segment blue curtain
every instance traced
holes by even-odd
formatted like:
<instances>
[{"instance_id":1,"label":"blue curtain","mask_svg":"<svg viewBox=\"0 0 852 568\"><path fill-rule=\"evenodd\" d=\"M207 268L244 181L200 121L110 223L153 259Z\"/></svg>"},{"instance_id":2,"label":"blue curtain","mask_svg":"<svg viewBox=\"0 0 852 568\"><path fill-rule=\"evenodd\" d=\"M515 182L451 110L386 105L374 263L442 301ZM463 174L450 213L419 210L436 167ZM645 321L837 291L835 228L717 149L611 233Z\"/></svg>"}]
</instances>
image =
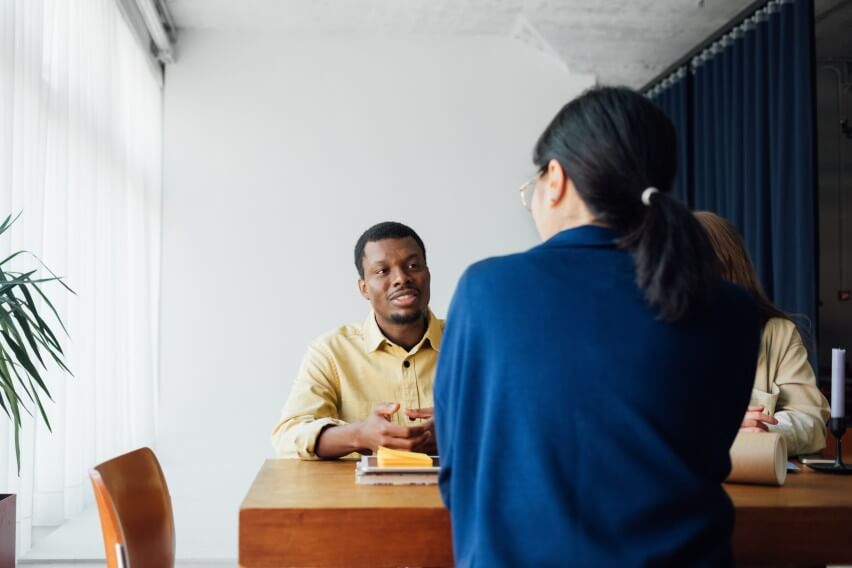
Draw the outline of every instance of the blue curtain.
<instances>
[{"instance_id":1,"label":"blue curtain","mask_svg":"<svg viewBox=\"0 0 852 568\"><path fill-rule=\"evenodd\" d=\"M673 194L686 204L692 204L692 189L690 141L691 132L690 125L690 83L687 71L684 67L673 75L660 88L649 94L650 98L666 113L675 126L678 139L677 149L678 155L678 169L674 183Z\"/></svg>"},{"instance_id":2,"label":"blue curtain","mask_svg":"<svg viewBox=\"0 0 852 568\"><path fill-rule=\"evenodd\" d=\"M816 330L817 297L816 198L815 171L813 77L813 0L789 0L771 3L692 61L689 73L676 72L681 78L669 78L647 94L672 119L686 148L679 155L678 195L695 210L711 210L731 220L741 230L758 273L769 296L785 311L807 317L809 324L802 326L805 331Z\"/></svg>"}]
</instances>

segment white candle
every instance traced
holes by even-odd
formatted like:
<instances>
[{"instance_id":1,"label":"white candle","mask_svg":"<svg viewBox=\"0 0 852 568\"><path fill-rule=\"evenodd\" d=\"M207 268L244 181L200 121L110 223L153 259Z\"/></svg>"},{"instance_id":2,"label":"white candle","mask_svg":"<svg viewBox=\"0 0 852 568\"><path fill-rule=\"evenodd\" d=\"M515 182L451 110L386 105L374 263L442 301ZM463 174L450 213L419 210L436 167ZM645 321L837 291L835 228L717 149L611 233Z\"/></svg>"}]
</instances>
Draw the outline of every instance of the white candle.
<instances>
[{"instance_id":1,"label":"white candle","mask_svg":"<svg viewBox=\"0 0 852 568\"><path fill-rule=\"evenodd\" d=\"M834 348L832 351L832 362L831 417L845 417L845 358L846 350Z\"/></svg>"}]
</instances>

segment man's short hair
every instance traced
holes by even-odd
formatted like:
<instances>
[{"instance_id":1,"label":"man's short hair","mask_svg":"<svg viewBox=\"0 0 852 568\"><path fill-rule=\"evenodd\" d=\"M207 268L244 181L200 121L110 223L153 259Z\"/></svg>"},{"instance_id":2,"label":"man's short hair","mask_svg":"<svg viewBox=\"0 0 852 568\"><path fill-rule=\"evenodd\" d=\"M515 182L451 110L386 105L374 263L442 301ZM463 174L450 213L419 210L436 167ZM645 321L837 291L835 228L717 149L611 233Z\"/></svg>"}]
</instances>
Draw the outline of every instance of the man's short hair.
<instances>
[{"instance_id":1,"label":"man's short hair","mask_svg":"<svg viewBox=\"0 0 852 568\"><path fill-rule=\"evenodd\" d=\"M360 237L356 243L354 251L354 261L360 278L364 279L364 270L363 265L364 249L367 243L388 239L399 239L410 237L414 239L420 248L422 252L425 262L426 258L426 251L423 242L417 233L409 227L401 223L395 222L381 222L367 229Z\"/></svg>"}]
</instances>

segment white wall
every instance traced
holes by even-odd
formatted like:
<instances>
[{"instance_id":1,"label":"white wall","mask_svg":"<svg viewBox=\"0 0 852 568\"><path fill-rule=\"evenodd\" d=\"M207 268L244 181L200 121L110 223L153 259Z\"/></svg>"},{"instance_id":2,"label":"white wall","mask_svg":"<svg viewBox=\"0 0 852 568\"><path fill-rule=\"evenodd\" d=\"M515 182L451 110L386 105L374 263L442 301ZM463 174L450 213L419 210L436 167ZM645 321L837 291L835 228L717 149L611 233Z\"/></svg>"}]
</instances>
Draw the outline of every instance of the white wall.
<instances>
[{"instance_id":1,"label":"white wall","mask_svg":"<svg viewBox=\"0 0 852 568\"><path fill-rule=\"evenodd\" d=\"M269 436L304 351L311 338L341 323L364 320L369 305L357 294L352 249L359 234L374 222L396 220L412 225L425 241L432 274L432 308L443 317L457 279L466 265L479 258L527 248L537 241L531 219L521 206L516 187L534 172L530 157L537 136L561 105L592 83L591 77L570 74L557 61L505 38L366 39L295 39L232 33L187 31L181 37L180 62L168 68L165 91L165 131L160 419L157 446L173 496L177 526L178 554L180 558L236 558L238 506L264 458L272 456Z\"/></svg>"}]
</instances>

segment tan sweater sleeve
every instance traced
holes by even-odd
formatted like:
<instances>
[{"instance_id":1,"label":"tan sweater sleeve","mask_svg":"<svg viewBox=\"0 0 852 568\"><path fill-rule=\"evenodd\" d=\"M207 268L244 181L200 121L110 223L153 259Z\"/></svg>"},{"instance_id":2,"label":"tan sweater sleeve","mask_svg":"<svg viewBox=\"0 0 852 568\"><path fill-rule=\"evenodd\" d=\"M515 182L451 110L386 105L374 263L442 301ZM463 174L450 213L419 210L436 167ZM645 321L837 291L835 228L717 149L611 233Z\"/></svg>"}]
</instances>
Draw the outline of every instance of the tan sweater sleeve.
<instances>
[{"instance_id":1,"label":"tan sweater sleeve","mask_svg":"<svg viewBox=\"0 0 852 568\"><path fill-rule=\"evenodd\" d=\"M317 459L315 452L316 441L321 431L327 426L347 424L339 416L340 387L335 366L330 356L325 353L321 345L314 344L310 347L303 360L279 420L272 433L272 442L278 457L288 458Z\"/></svg>"},{"instance_id":2,"label":"tan sweater sleeve","mask_svg":"<svg viewBox=\"0 0 852 568\"><path fill-rule=\"evenodd\" d=\"M785 437L789 455L797 455L817 452L825 447L825 425L830 413L828 402L817 387L815 375L808 359L808 355L798 331L793 323L785 320L773 319L766 326L773 326L774 336L771 345L773 352L769 358L775 361L774 386L778 396L774 416L780 423L769 428Z\"/></svg>"}]
</instances>

